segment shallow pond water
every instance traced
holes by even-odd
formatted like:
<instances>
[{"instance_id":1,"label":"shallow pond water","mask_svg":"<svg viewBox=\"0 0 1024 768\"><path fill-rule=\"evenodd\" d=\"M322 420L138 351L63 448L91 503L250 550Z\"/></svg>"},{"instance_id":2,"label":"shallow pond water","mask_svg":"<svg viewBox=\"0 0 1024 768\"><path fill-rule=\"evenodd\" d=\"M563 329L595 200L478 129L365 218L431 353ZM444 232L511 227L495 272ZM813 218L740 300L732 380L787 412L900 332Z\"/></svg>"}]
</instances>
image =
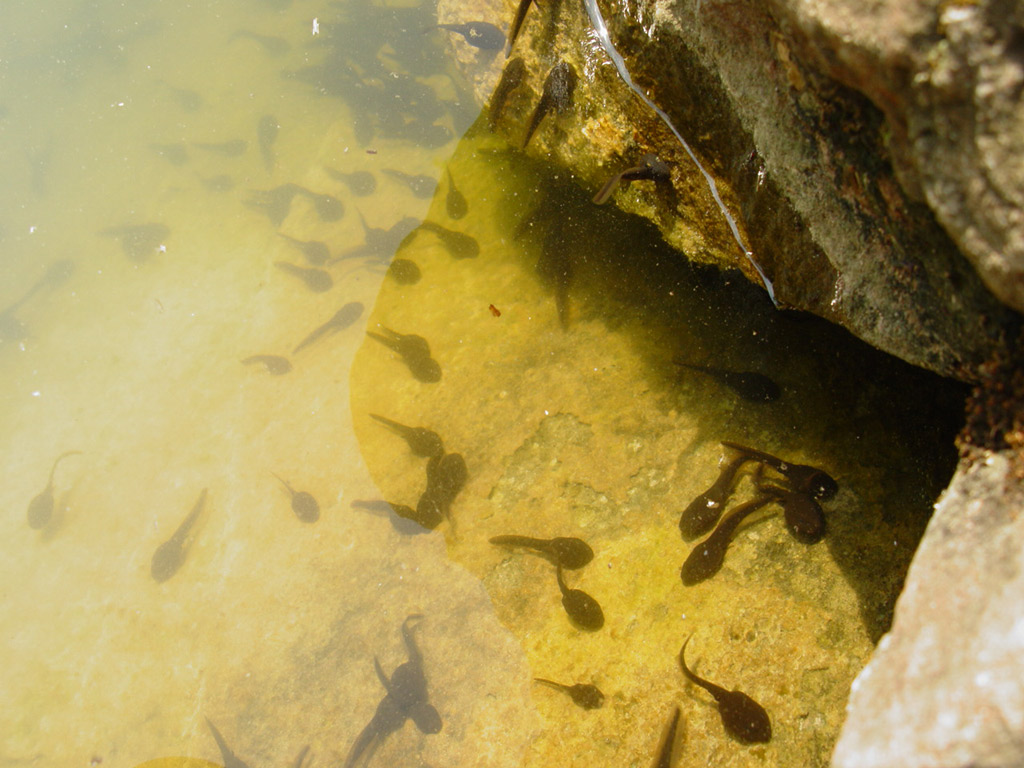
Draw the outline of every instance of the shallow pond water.
<instances>
[{"instance_id":1,"label":"shallow pond water","mask_svg":"<svg viewBox=\"0 0 1024 768\"><path fill-rule=\"evenodd\" d=\"M212 729L250 766L344 763L391 686L420 653L427 693L442 722L440 732L412 721L382 735L368 763L448 766L651 765L675 705L681 708L676 765L826 765L850 684L883 630L933 500L952 470L957 388L873 352L846 334L810 318L778 313L762 292L731 276L692 267L646 224L609 208L545 164L528 160L474 122L476 109L435 31L430 9L350 3L326 8L305 1L125 9L115 2L10 3L0 52L6 90L0 100L0 430L7 458L1 492L8 527L0 566L5 685L0 689L0 764L133 766L225 762ZM811 546L789 536L776 506L740 528L718 574L684 587L679 569L695 544L679 537L679 513L716 479L729 440L825 469L839 484L839 493L824 502L825 539ZM416 508L427 487L439 488L401 434L370 414L433 430L465 461L465 483L443 503L431 533L410 527L380 502ZM565 570L565 589L582 589L599 601L605 622L588 632L568 620L552 563L489 538L506 534L581 537L594 549L594 560L579 570ZM771 716L773 740L748 747L727 736L709 694L686 682L677 663L688 636L687 664L709 680L749 693ZM779 397L769 403L744 400L719 377L680 364L759 372L778 382ZM534 677L598 686L604 705L588 711ZM440 373L400 354L394 334L423 336ZM34 528L25 513L53 474L53 516ZM156 581L152 557L165 542L180 540L180 554ZM757 494L752 464L741 473L734 503ZM323 269L331 284L301 280L299 269ZM314 496L317 515L286 488ZM467 201L465 214L450 194L453 185Z\"/></svg>"}]
</instances>

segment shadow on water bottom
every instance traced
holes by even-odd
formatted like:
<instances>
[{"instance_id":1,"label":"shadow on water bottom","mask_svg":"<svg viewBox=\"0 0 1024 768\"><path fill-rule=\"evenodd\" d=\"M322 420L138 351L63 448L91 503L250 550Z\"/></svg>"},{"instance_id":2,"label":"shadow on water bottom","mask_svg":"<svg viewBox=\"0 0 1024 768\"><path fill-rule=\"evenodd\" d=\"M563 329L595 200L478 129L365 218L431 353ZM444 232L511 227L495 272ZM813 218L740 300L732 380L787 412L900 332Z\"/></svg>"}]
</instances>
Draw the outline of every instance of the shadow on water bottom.
<instances>
[{"instance_id":1,"label":"shadow on water bottom","mask_svg":"<svg viewBox=\"0 0 1024 768\"><path fill-rule=\"evenodd\" d=\"M530 701L540 717L520 763L529 766L587 763L643 765L653 762L668 713L682 707L677 747L682 764L751 765L826 765L841 723L848 688L889 623L897 592L935 500L956 465L953 438L962 417L964 389L873 350L844 331L811 317L780 312L741 277L691 265L639 219L594 204L573 183L484 139L464 140L450 165L470 210L458 223L448 220L440 193L430 212L430 230L449 229L479 241L479 256L458 259L440 238L416 233L397 254L418 264L423 278L413 286L386 279L367 327L423 337L441 372L435 381L418 381L398 354L369 339L357 353L351 377L353 421L369 471L390 508L413 511L435 502L440 460L457 453L465 467L429 537L443 537L447 556L481 580L500 621L519 642L533 677L600 688L604 705L587 712L546 684L532 687ZM684 509L718 483L721 514L768 495L761 508L723 534L722 562L713 575L687 585L679 569L707 534L684 538L679 525ZM743 746L725 732L712 697L686 681L678 661L680 645L693 634L689 667L705 679L741 689L770 713L772 738L767 744ZM561 568L556 554L489 541L504 536L580 538L594 550L593 560L578 569ZM419 456L380 417L435 432L443 444L436 457ZM574 618L565 597L574 590L588 595L604 614L600 625ZM801 484L793 465L820 469L836 487ZM424 651L431 680L430 660L459 653L442 642ZM800 529L800 514L815 516L824 528Z\"/></svg>"}]
</instances>

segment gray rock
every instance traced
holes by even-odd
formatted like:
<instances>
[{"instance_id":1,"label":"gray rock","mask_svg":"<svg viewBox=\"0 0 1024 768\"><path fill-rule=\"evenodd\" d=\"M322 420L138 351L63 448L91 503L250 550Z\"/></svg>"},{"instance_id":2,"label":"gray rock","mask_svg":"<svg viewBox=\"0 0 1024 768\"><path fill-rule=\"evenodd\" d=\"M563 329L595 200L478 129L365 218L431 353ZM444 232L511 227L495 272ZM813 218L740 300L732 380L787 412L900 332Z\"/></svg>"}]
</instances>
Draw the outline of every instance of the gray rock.
<instances>
[{"instance_id":1,"label":"gray rock","mask_svg":"<svg viewBox=\"0 0 1024 768\"><path fill-rule=\"evenodd\" d=\"M903 593L898 602L892 628L852 687L847 719L833 757L833 768L931 768L1024 766L1024 684L1024 614L1021 610L1024 578L1024 489L1019 476L1019 461L1009 453L992 453L972 466L962 464L938 505L912 564Z\"/></svg>"},{"instance_id":2,"label":"gray rock","mask_svg":"<svg viewBox=\"0 0 1024 768\"><path fill-rule=\"evenodd\" d=\"M842 325L878 348L943 374L966 378L993 350L1009 314L985 285L1016 307L1014 264L1021 183L1014 83L1018 59L1007 54L1012 25L997 26L1000 17L995 0L969 5L884 0L867 9L839 0L812 3L778 0L762 7L716 0L600 5L613 42L635 81L665 112L718 186L721 209L697 166L658 117L631 94L592 38L587 13L575 6L532 10L516 48L530 73L497 128L516 146L548 70L561 58L581 72L574 114L544 121L528 152L569 168L582 186L598 190L608 178L651 151L673 166L671 186L637 182L614 196L617 205L654 221L668 241L691 259L739 269L756 283L764 271L780 305L809 311ZM482 102L487 100L503 58L485 67L476 62L468 69ZM751 256L747 259L720 211L729 211ZM480 18L499 18L503 11L487 0L478 0ZM557 25L544 17L557 12Z\"/></svg>"},{"instance_id":3,"label":"gray rock","mask_svg":"<svg viewBox=\"0 0 1024 768\"><path fill-rule=\"evenodd\" d=\"M693 260L739 270L755 283L764 281L780 305L809 311L841 325L879 349L945 375L972 380L983 361L996 358L1001 336L1024 306L1024 48L1024 5L1003 0L880 0L867 4L841 0L773 0L761 5L724 0L601 1L598 5L634 82L662 109L716 183L721 206L697 166L661 119L629 92L592 36L586 13L573 5L534 9L515 48L530 73L497 127L514 147L519 141L548 69L563 58L581 72L574 113L543 123L527 152L569 169L579 184L597 191L608 178L652 152L673 167L670 186L637 181L612 197L619 207L653 221L667 241ZM1024 625L1021 596L1024 592L1024 486L1009 451L961 467L938 506L916 556L892 628L855 685L844 730L832 760L835 768L1024 766ZM471 72L481 103L486 102L502 60ZM500 18L504 4L478 0L479 18ZM737 221L738 237L729 231L723 210Z\"/></svg>"},{"instance_id":4,"label":"gray rock","mask_svg":"<svg viewBox=\"0 0 1024 768\"><path fill-rule=\"evenodd\" d=\"M773 5L778 17L802 33L801 53L830 76L868 96L886 116L891 157L905 190L914 198L928 201L939 221L976 268L988 286L1004 303L1024 311L1024 161L1020 160L1024 136L1024 112L1019 97L1024 81L1022 64L1024 9L1020 4L991 0L967 3L945 3L932 0L888 0L857 9L840 0L810 5L781 0Z\"/></svg>"}]
</instances>

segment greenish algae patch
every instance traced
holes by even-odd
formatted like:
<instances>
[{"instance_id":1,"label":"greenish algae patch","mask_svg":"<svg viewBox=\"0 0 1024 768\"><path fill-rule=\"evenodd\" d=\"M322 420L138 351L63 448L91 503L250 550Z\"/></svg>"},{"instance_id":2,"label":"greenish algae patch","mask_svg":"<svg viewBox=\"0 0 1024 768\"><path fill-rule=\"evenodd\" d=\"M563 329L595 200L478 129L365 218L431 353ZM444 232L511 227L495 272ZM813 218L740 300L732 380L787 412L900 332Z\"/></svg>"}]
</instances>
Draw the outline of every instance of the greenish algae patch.
<instances>
[{"instance_id":1,"label":"greenish algae patch","mask_svg":"<svg viewBox=\"0 0 1024 768\"><path fill-rule=\"evenodd\" d=\"M960 390L866 348L841 331L806 318L779 314L740 277L695 269L635 219L589 205L586 194L484 138L464 140L451 164L470 203L470 215L456 225L445 218L441 193L429 219L478 238L481 256L456 260L433 238L419 233L399 251L422 268L423 281L410 287L386 280L367 324L425 336L444 373L439 383L416 382L395 354L368 340L356 354L351 381L353 421L367 465L384 499L414 507L426 484L425 461L367 415L376 412L408 425L430 427L467 461L468 481L453 503L450 521L441 524L450 557L482 580L500 620L520 640L534 677L596 684L607 696L603 708L586 712L547 686L534 686L531 702L544 723L522 765L651 764L673 704L683 707L680 765L826 765L841 721L848 688L886 625L906 565L954 457L947 455ZM681 541L677 524L684 507L716 479L724 440L731 440L825 469L839 480L840 493L823 504L829 529L824 541L809 547L790 537L776 508L743 525L714 579L684 588L678 570L694 544ZM600 602L607 622L595 633L574 628L562 607L552 564L534 554L492 546L487 539L502 534L581 537L593 547L596 558L581 570L564 572L569 587L585 590ZM687 661L700 676L755 697L770 713L775 736L768 745L743 746L728 738L709 695L684 681L676 659L682 642L693 633ZM562 329L552 292L535 270L547 227L572 219L568 328ZM774 403L745 402L713 378L675 365L674 360L770 374L783 390ZM517 237L514 230L539 202L554 210ZM753 497L753 481L744 474L732 502Z\"/></svg>"}]
</instances>

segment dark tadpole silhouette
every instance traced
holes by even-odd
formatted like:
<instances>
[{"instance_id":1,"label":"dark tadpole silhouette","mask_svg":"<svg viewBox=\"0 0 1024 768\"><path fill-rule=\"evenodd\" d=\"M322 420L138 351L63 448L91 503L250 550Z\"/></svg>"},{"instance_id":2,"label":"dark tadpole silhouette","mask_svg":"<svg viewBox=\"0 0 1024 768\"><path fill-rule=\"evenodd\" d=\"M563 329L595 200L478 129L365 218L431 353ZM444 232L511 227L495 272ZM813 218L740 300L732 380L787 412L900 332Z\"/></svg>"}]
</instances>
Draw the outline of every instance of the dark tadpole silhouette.
<instances>
[{"instance_id":1,"label":"dark tadpole silhouette","mask_svg":"<svg viewBox=\"0 0 1024 768\"><path fill-rule=\"evenodd\" d=\"M384 168L382 172L398 180L408 186L414 196L423 199L427 199L433 196L437 185L437 181L434 177L423 174L412 175L405 172L388 168Z\"/></svg>"},{"instance_id":2,"label":"dark tadpole silhouette","mask_svg":"<svg viewBox=\"0 0 1024 768\"><path fill-rule=\"evenodd\" d=\"M814 497L807 493L789 490L770 484L758 486L760 490L775 495L783 508L785 523L792 536L802 543L810 545L818 542L825 536L826 524L823 510Z\"/></svg>"},{"instance_id":3,"label":"dark tadpole silhouette","mask_svg":"<svg viewBox=\"0 0 1024 768\"><path fill-rule=\"evenodd\" d=\"M530 6L534 0L520 0L512 25L509 32L506 50L506 57L509 55L516 39L517 38Z\"/></svg>"},{"instance_id":4,"label":"dark tadpole silhouette","mask_svg":"<svg viewBox=\"0 0 1024 768\"><path fill-rule=\"evenodd\" d=\"M344 172L327 167L323 168L331 178L345 184L353 195L359 197L364 197L370 195L375 191L377 186L376 179L373 174L367 171L362 171Z\"/></svg>"},{"instance_id":5,"label":"dark tadpole silhouette","mask_svg":"<svg viewBox=\"0 0 1024 768\"><path fill-rule=\"evenodd\" d=\"M414 334L401 334L383 326L378 326L382 333L367 331L367 335L381 343L398 354L409 369L415 379L427 383L435 383L441 380L442 372L439 364L432 358L429 343L421 336Z\"/></svg>"},{"instance_id":6,"label":"dark tadpole silhouette","mask_svg":"<svg viewBox=\"0 0 1024 768\"><path fill-rule=\"evenodd\" d=\"M697 676L685 664L685 651L692 634L684 643L679 654L679 663L686 678L710 693L716 701L723 724L728 733L743 743L766 743L771 740L772 731L769 716L763 707L746 694L737 690L729 691Z\"/></svg>"},{"instance_id":7,"label":"dark tadpole silhouette","mask_svg":"<svg viewBox=\"0 0 1024 768\"><path fill-rule=\"evenodd\" d=\"M221 752L224 768L249 768L248 764L239 758L228 745L220 732L209 718L205 718L208 726Z\"/></svg>"},{"instance_id":8,"label":"dark tadpole silhouette","mask_svg":"<svg viewBox=\"0 0 1024 768\"><path fill-rule=\"evenodd\" d=\"M671 768L672 762L673 750L681 714L680 708L676 706L670 719L669 723L655 767L656 768Z\"/></svg>"},{"instance_id":9,"label":"dark tadpole silhouette","mask_svg":"<svg viewBox=\"0 0 1024 768\"><path fill-rule=\"evenodd\" d=\"M391 259L401 244L420 225L420 220L413 217L405 217L387 229L368 226L360 211L360 218L364 231L365 243L331 259L330 264L346 259L368 257L386 263Z\"/></svg>"},{"instance_id":10,"label":"dark tadpole silhouette","mask_svg":"<svg viewBox=\"0 0 1024 768\"><path fill-rule=\"evenodd\" d=\"M291 502L291 508L298 519L303 522L310 523L314 523L320 518L320 507L316 499L309 493L305 491L297 491L292 487L290 483L272 471L271 473L284 487L290 496Z\"/></svg>"},{"instance_id":11,"label":"dark tadpole silhouette","mask_svg":"<svg viewBox=\"0 0 1024 768\"><path fill-rule=\"evenodd\" d=\"M699 583L715 575L721 569L728 546L737 529L748 516L778 498L774 492L770 494L740 505L724 517L709 537L695 546L681 568L681 578L684 585L689 586ZM764 492L770 490L763 487Z\"/></svg>"},{"instance_id":12,"label":"dark tadpole silhouette","mask_svg":"<svg viewBox=\"0 0 1024 768\"><path fill-rule=\"evenodd\" d=\"M160 81L168 90L172 97L185 112L195 112L202 108L204 104L204 100L200 93L194 90L190 89L175 87L164 81Z\"/></svg>"},{"instance_id":13,"label":"dark tadpole silhouette","mask_svg":"<svg viewBox=\"0 0 1024 768\"><path fill-rule=\"evenodd\" d=\"M244 205L267 216L275 227L280 227L288 215L293 199L298 195L302 195L311 201L318 216L323 222L332 222L340 220L344 214L344 206L341 201L328 194L314 192L294 183L287 183L268 190L253 190Z\"/></svg>"},{"instance_id":14,"label":"dark tadpole silhouette","mask_svg":"<svg viewBox=\"0 0 1024 768\"><path fill-rule=\"evenodd\" d=\"M439 238L452 257L458 260L475 258L480 254L479 242L470 235L449 229L430 221L424 221L419 227L417 231L431 232Z\"/></svg>"},{"instance_id":15,"label":"dark tadpole silhouette","mask_svg":"<svg viewBox=\"0 0 1024 768\"><path fill-rule=\"evenodd\" d=\"M571 570L580 568L591 562L594 556L592 548L579 538L569 537L557 537L549 539L543 539L517 535L500 535L489 539L490 543L505 547L522 547L534 550L546 557L554 564Z\"/></svg>"},{"instance_id":16,"label":"dark tadpole silhouette","mask_svg":"<svg viewBox=\"0 0 1024 768\"><path fill-rule=\"evenodd\" d=\"M536 682L541 683L562 691L569 695L573 702L578 706L584 709L589 710L600 708L604 702L604 695L595 685L579 683L571 685L567 685L543 678L534 678Z\"/></svg>"},{"instance_id":17,"label":"dark tadpole silhouette","mask_svg":"<svg viewBox=\"0 0 1024 768\"><path fill-rule=\"evenodd\" d=\"M776 382L766 375L752 371L736 371L710 366L691 364L678 359L673 362L679 366L704 373L736 392L741 398L750 402L764 403L776 401L781 395L781 390Z\"/></svg>"},{"instance_id":18,"label":"dark tadpole silhouette","mask_svg":"<svg viewBox=\"0 0 1024 768\"><path fill-rule=\"evenodd\" d=\"M407 505L380 500L355 500L350 504L354 508L358 508L386 515L395 530L402 535L414 535L426 533L436 529L444 518L440 513L428 511L427 515Z\"/></svg>"},{"instance_id":19,"label":"dark tadpole silhouette","mask_svg":"<svg viewBox=\"0 0 1024 768\"><path fill-rule=\"evenodd\" d=\"M267 373L274 375L282 375L292 371L292 366L289 360L283 356L258 354L250 356L241 360L242 364L248 365L255 364L259 364L263 366Z\"/></svg>"},{"instance_id":20,"label":"dark tadpole silhouette","mask_svg":"<svg viewBox=\"0 0 1024 768\"><path fill-rule=\"evenodd\" d=\"M80 455L82 451L72 450L63 453L57 457L52 466L47 485L38 495L33 498L29 504L27 512L27 520L29 527L38 530L44 528L52 520L54 508L54 477L57 467L64 458L74 455Z\"/></svg>"},{"instance_id":21,"label":"dark tadpole silhouette","mask_svg":"<svg viewBox=\"0 0 1024 768\"><path fill-rule=\"evenodd\" d=\"M414 614L407 617L402 626L402 632L409 657L408 661L399 666L389 680L376 657L373 662L379 679L386 691L371 720L355 739L344 762L344 768L352 768L361 762L364 766L368 764L376 750L387 737L401 728L410 718L423 734L435 734L440 732L443 724L440 715L429 700L426 678L423 669L423 659L413 636L411 623L422 618L421 614Z\"/></svg>"},{"instance_id":22,"label":"dark tadpole silhouette","mask_svg":"<svg viewBox=\"0 0 1024 768\"><path fill-rule=\"evenodd\" d=\"M437 28L462 35L467 43L482 50L491 51L497 51L505 47L505 36L501 29L490 23L479 21L471 21L466 23L437 24Z\"/></svg>"},{"instance_id":23,"label":"dark tadpole silhouette","mask_svg":"<svg viewBox=\"0 0 1024 768\"><path fill-rule=\"evenodd\" d=\"M344 205L340 200L328 194L322 193L317 193L299 186L298 193L306 197L312 202L318 216L323 222L332 222L340 220L344 214Z\"/></svg>"},{"instance_id":24,"label":"dark tadpole silhouette","mask_svg":"<svg viewBox=\"0 0 1024 768\"><path fill-rule=\"evenodd\" d=\"M280 227L288 215L292 201L301 190L299 186L291 183L287 183L268 190L253 190L250 195L243 203L247 207L257 211L267 216L275 227Z\"/></svg>"},{"instance_id":25,"label":"dark tadpole silhouette","mask_svg":"<svg viewBox=\"0 0 1024 768\"><path fill-rule=\"evenodd\" d=\"M458 453L446 453L440 456L434 456L428 460L426 469L427 487L417 507L420 514L432 518L439 514L450 519L450 508L456 497L465 485L468 477L468 470L463 456Z\"/></svg>"},{"instance_id":26,"label":"dark tadpole silhouette","mask_svg":"<svg viewBox=\"0 0 1024 768\"><path fill-rule=\"evenodd\" d=\"M318 241L304 241L289 236L282 233L278 233L280 237L284 239L300 251L305 259L310 265L319 267L329 262L331 256L329 248L325 243Z\"/></svg>"},{"instance_id":27,"label":"dark tadpole silhouette","mask_svg":"<svg viewBox=\"0 0 1024 768\"><path fill-rule=\"evenodd\" d=\"M456 187L450 168L447 169L448 185L448 191L446 197L446 212L449 218L455 220L461 219L468 213L468 204L466 198Z\"/></svg>"},{"instance_id":28,"label":"dark tadpole silhouette","mask_svg":"<svg viewBox=\"0 0 1024 768\"><path fill-rule=\"evenodd\" d=\"M450 503L441 495L428 489L420 497L412 516L402 512L405 516L415 520L430 531L436 529L446 518L450 518Z\"/></svg>"},{"instance_id":29,"label":"dark tadpole silhouette","mask_svg":"<svg viewBox=\"0 0 1024 768\"><path fill-rule=\"evenodd\" d=\"M412 260L403 258L394 258L388 266L385 274L400 285L413 285L419 282L422 276L422 273L418 265Z\"/></svg>"},{"instance_id":30,"label":"dark tadpole silhouette","mask_svg":"<svg viewBox=\"0 0 1024 768\"><path fill-rule=\"evenodd\" d=\"M556 565L556 572L557 583L562 594L562 604L571 621L577 628L588 631L596 631L602 628L604 624L604 616L601 607L593 597L581 590L567 588L563 579L561 565Z\"/></svg>"},{"instance_id":31,"label":"dark tadpole silhouette","mask_svg":"<svg viewBox=\"0 0 1024 768\"><path fill-rule=\"evenodd\" d=\"M151 567L151 577L159 583L166 581L176 573L183 563L187 552L187 541L189 534L204 506L208 490L204 488L192 509L171 537L157 548L152 558Z\"/></svg>"},{"instance_id":32,"label":"dark tadpole silhouette","mask_svg":"<svg viewBox=\"0 0 1024 768\"><path fill-rule=\"evenodd\" d=\"M293 354L298 352L327 334L331 334L347 328L357 321L364 311L364 305L360 302L349 302L339 310L326 322L316 328L301 341L293 350Z\"/></svg>"},{"instance_id":33,"label":"dark tadpole silhouette","mask_svg":"<svg viewBox=\"0 0 1024 768\"><path fill-rule=\"evenodd\" d=\"M742 454L726 464L722 469L717 479L709 489L695 498L680 515L679 526L683 538L689 540L705 534L713 528L724 510L724 506L732 491L739 469L746 463L752 460L749 456Z\"/></svg>"},{"instance_id":34,"label":"dark tadpole silhouette","mask_svg":"<svg viewBox=\"0 0 1024 768\"><path fill-rule=\"evenodd\" d=\"M593 202L599 205L607 201L619 185L623 182L627 183L638 180L649 180L657 182L663 182L671 180L671 172L668 165L652 154L644 156L639 166L629 168L611 177L595 196Z\"/></svg>"},{"instance_id":35,"label":"dark tadpole silhouette","mask_svg":"<svg viewBox=\"0 0 1024 768\"><path fill-rule=\"evenodd\" d=\"M444 452L444 446L441 437L434 431L424 427L409 427L380 415L371 412L370 416L404 439L414 455L429 458L442 456Z\"/></svg>"},{"instance_id":36,"label":"dark tadpole silhouette","mask_svg":"<svg viewBox=\"0 0 1024 768\"><path fill-rule=\"evenodd\" d=\"M282 261L275 261L274 266L288 274L300 279L309 291L316 293L323 293L329 291L333 286L333 279L329 273L322 269L315 267L303 267Z\"/></svg>"},{"instance_id":37,"label":"dark tadpole silhouette","mask_svg":"<svg viewBox=\"0 0 1024 768\"><path fill-rule=\"evenodd\" d=\"M786 477L787 481L791 484L794 491L811 495L817 499L826 500L833 498L838 490L838 482L823 470L812 466L792 463L755 449L727 441L721 441L723 445L741 453L750 459L763 463Z\"/></svg>"},{"instance_id":38,"label":"dark tadpole silhouette","mask_svg":"<svg viewBox=\"0 0 1024 768\"><path fill-rule=\"evenodd\" d=\"M520 57L515 57L507 62L497 86L491 97L488 112L488 125L491 132L495 129L511 93L520 87L523 81L526 71L526 65Z\"/></svg>"},{"instance_id":39,"label":"dark tadpole silhouette","mask_svg":"<svg viewBox=\"0 0 1024 768\"><path fill-rule=\"evenodd\" d=\"M544 83L541 97L530 119L522 146L524 150L543 119L549 112L554 111L559 114L564 114L572 107L574 91L577 83L578 77L574 68L568 62L560 61L549 73Z\"/></svg>"}]
</instances>

